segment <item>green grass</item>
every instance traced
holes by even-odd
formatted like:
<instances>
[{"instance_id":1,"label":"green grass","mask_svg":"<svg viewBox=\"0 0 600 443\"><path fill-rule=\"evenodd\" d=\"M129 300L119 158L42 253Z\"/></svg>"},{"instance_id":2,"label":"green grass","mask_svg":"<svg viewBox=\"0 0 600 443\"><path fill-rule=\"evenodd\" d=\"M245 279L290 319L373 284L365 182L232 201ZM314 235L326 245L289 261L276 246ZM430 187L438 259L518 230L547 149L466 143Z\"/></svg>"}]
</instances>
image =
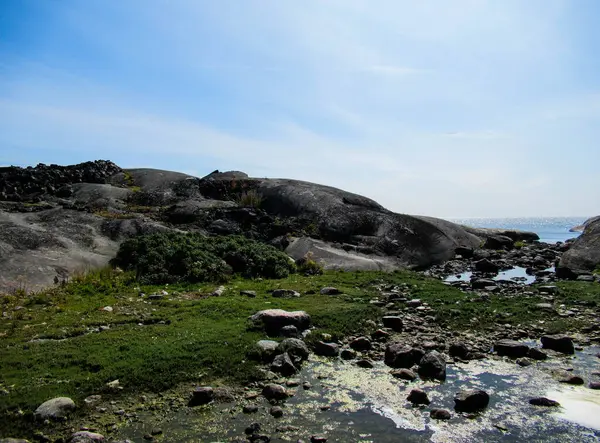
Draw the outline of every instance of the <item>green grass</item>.
<instances>
[{"instance_id":1,"label":"green grass","mask_svg":"<svg viewBox=\"0 0 600 443\"><path fill-rule=\"evenodd\" d=\"M430 304L438 321L450 330L484 330L498 324L525 325L544 320L556 333L583 326L580 320L562 319L535 308L535 304L544 301L539 295L511 297L493 295L486 301L416 273L408 272L381 273L375 272L326 272L322 275L309 276L294 274L282 280L251 280L236 278L226 284L226 292L220 297L206 296L216 288L215 284L140 286L131 274L105 269L75 278L69 283L41 293L0 296L0 308L12 317L0 321L0 393L0 423L9 423L8 418L19 407L28 414L45 400L58 396L68 396L79 402L88 395L98 392L109 380L120 379L125 394L165 390L187 381L207 381L218 379L234 383L242 383L253 379L257 367L246 357L256 341L265 337L264 333L249 329L247 318L259 310L273 308L308 311L318 331L331 334L334 340L354 334L371 332L366 320L379 318L382 312L369 301L379 295L379 287L402 284L410 288L410 298L419 298ZM600 302L600 285L581 282L558 283L560 291L554 300L555 304L595 306ZM278 288L295 289L303 294L300 298L288 299L273 298L268 291ZM152 301L139 297L139 291L149 294L164 289L170 293L164 300ZM337 297L321 296L318 291L325 286L335 286L345 293ZM240 289L257 291L257 298L240 297ZM87 328L110 326L107 331L87 333ZM102 311L104 306L112 306L113 312Z\"/></svg>"}]
</instances>

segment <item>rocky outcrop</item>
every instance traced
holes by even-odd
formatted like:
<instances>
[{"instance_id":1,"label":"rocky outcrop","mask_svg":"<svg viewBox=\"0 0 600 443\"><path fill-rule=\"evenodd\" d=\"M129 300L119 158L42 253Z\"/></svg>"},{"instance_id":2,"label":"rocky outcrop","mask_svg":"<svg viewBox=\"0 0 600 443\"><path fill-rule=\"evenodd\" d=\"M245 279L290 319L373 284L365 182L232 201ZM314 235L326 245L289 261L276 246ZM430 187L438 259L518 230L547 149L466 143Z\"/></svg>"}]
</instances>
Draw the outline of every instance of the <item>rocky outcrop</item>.
<instances>
[{"instance_id":1,"label":"rocky outcrop","mask_svg":"<svg viewBox=\"0 0 600 443\"><path fill-rule=\"evenodd\" d=\"M589 274L600 267L600 217L596 217L586 222L584 231L581 236L576 239L568 250L563 254L557 269L557 275L566 278L570 277L574 278L580 274Z\"/></svg>"},{"instance_id":2,"label":"rocky outcrop","mask_svg":"<svg viewBox=\"0 0 600 443\"><path fill-rule=\"evenodd\" d=\"M238 234L269 243L285 251L296 261L310 253L313 259L327 269L362 270L393 270L401 267L425 268L452 258L460 251L474 251L491 238L508 238L509 232L491 233L464 227L441 219L393 213L369 198L331 187L297 180L252 178L241 172L213 172L202 179L175 172L150 169L122 169L109 161L94 161L71 166L39 165L34 168L0 167L0 290L10 289L20 276L32 290L49 285L56 278L63 280L75 273L105 265L115 254L121 241L132 236L164 230L194 231L206 234Z\"/></svg>"},{"instance_id":3,"label":"rocky outcrop","mask_svg":"<svg viewBox=\"0 0 600 443\"><path fill-rule=\"evenodd\" d=\"M600 221L600 216L596 216L589 219L588 219L580 225L574 226L568 231L573 232L583 232L588 225L595 222Z\"/></svg>"}]
</instances>

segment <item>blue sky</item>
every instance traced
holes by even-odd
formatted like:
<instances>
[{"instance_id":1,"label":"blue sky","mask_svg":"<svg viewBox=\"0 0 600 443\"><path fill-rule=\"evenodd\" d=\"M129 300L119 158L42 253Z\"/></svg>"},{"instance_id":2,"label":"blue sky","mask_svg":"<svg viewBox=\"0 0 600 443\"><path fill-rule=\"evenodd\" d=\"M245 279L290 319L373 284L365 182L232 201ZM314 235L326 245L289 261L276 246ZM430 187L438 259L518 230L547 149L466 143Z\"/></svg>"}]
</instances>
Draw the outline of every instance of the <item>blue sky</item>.
<instances>
[{"instance_id":1,"label":"blue sky","mask_svg":"<svg viewBox=\"0 0 600 443\"><path fill-rule=\"evenodd\" d=\"M182 171L201 176L214 170L243 170L252 176L297 178L332 185L368 196L397 212L447 217L542 216L592 215L600 213L600 55L599 1L591 0L243 0L1 0L0 5L0 164L74 163L95 159L110 159L124 167L150 167Z\"/></svg>"}]
</instances>

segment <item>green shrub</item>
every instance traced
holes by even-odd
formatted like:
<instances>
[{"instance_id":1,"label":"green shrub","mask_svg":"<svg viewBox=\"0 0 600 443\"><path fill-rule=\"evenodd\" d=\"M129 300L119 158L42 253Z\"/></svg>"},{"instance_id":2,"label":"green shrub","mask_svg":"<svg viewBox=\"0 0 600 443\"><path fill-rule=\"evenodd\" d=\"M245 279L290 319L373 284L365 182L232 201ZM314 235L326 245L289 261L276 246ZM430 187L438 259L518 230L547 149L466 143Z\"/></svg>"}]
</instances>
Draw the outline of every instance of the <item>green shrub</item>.
<instances>
[{"instance_id":1,"label":"green shrub","mask_svg":"<svg viewBox=\"0 0 600 443\"><path fill-rule=\"evenodd\" d=\"M297 265L297 269L300 274L308 276L309 275L319 275L323 274L324 270L323 266L315 261L311 252L308 252L302 259L298 260Z\"/></svg>"},{"instance_id":2,"label":"green shrub","mask_svg":"<svg viewBox=\"0 0 600 443\"><path fill-rule=\"evenodd\" d=\"M125 270L135 271L138 279L145 283L156 284L182 282L225 282L233 273L248 278L262 277L269 278L284 278L295 271L295 265L285 254L270 246L239 236L206 237L195 233L161 233L129 239L122 244L116 256L110 264L118 266Z\"/></svg>"},{"instance_id":3,"label":"green shrub","mask_svg":"<svg viewBox=\"0 0 600 443\"><path fill-rule=\"evenodd\" d=\"M520 249L527 245L526 244L524 241L517 241L514 243L514 247L517 249Z\"/></svg>"},{"instance_id":4,"label":"green shrub","mask_svg":"<svg viewBox=\"0 0 600 443\"><path fill-rule=\"evenodd\" d=\"M244 191L236 200L236 203L243 207L248 207L257 209L261 206L263 199L262 195L255 190Z\"/></svg>"}]
</instances>

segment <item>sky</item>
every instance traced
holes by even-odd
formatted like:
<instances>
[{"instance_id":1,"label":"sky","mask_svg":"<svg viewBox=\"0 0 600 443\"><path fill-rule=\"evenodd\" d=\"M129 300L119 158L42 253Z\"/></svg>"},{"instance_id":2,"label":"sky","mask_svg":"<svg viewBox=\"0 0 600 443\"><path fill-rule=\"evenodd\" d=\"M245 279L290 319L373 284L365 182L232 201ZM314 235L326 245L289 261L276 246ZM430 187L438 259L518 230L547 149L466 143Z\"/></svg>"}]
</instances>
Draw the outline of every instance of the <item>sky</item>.
<instances>
[{"instance_id":1,"label":"sky","mask_svg":"<svg viewBox=\"0 0 600 443\"><path fill-rule=\"evenodd\" d=\"M365 195L396 212L444 217L586 216L600 214L600 55L599 1L593 0L1 0L0 5L0 165L71 164L98 159L111 160L124 168L151 167L202 176L216 170L241 170L255 177L281 177L317 182Z\"/></svg>"}]
</instances>

